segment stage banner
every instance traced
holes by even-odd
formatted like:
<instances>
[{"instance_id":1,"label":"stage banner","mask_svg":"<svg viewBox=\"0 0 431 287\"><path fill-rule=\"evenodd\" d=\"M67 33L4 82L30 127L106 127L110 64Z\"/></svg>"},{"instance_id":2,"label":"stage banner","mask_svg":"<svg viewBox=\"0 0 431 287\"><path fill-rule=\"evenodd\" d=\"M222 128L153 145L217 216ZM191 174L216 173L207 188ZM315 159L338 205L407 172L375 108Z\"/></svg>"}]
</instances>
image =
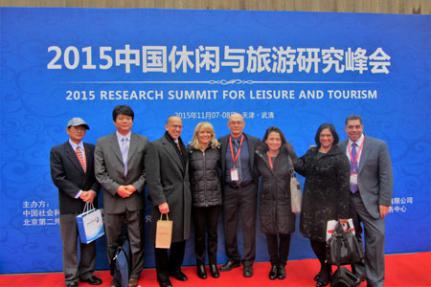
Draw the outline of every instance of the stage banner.
<instances>
[{"instance_id":1,"label":"stage banner","mask_svg":"<svg viewBox=\"0 0 431 287\"><path fill-rule=\"evenodd\" d=\"M241 113L245 117L247 133L262 138L267 127L279 126L300 156L313 144L316 131L320 123L329 122L335 125L341 138L345 140L344 121L348 115L357 114L363 117L366 135L377 137L387 142L393 162L394 186L391 213L386 220L386 253L431 251L430 216L431 197L429 188L431 152L430 86L431 16L334 13L128 9L32 8L0 8L1 173L0 214L0 273L61 271L61 242L59 228L58 192L51 180L49 168L49 154L51 147L67 141L66 124L71 117L83 117L91 127L85 140L93 144L100 137L114 132L112 110L118 104L128 104L135 110L134 132L155 140L163 135L166 118L170 115L179 115L183 120L183 140L189 142L196 124L202 121L213 122L218 137L228 134L227 119L232 112ZM145 234L145 263L148 268L154 266L153 235L151 228L151 204L146 197ZM314 258L309 242L300 234L298 224L291 245L290 259ZM257 227L257 261L268 261L265 238ZM98 240L98 268L107 268L105 238ZM195 265L193 237L187 243L185 265ZM218 259L221 264L225 259L223 232L220 220Z\"/></svg>"}]
</instances>

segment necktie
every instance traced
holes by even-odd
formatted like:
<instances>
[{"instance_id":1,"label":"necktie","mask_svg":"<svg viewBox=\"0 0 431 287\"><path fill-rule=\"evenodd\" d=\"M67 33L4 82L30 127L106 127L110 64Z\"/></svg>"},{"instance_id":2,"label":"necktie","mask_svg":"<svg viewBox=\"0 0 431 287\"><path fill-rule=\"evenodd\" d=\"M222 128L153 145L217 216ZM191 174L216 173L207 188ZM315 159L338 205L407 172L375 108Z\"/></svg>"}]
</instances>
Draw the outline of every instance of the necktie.
<instances>
[{"instance_id":1,"label":"necktie","mask_svg":"<svg viewBox=\"0 0 431 287\"><path fill-rule=\"evenodd\" d=\"M77 157L84 172L85 173L87 168L86 163L86 161L83 154L81 149L80 146L77 146L75 150L75 153Z\"/></svg>"},{"instance_id":2,"label":"necktie","mask_svg":"<svg viewBox=\"0 0 431 287\"><path fill-rule=\"evenodd\" d=\"M237 184L240 184L242 180L241 162L240 154L239 156L238 154L238 158L235 164L233 165L237 168L238 172L238 179ZM241 136L240 138L234 139L233 140L234 154L237 155L238 151L240 148L240 144Z\"/></svg>"},{"instance_id":3,"label":"necktie","mask_svg":"<svg viewBox=\"0 0 431 287\"><path fill-rule=\"evenodd\" d=\"M128 175L127 174L128 167L127 163L129 146L129 142L128 138L122 138L121 141L121 148L122 158L124 166L124 176Z\"/></svg>"},{"instance_id":4,"label":"necktie","mask_svg":"<svg viewBox=\"0 0 431 287\"><path fill-rule=\"evenodd\" d=\"M235 155L238 151L239 147L240 144L239 139L233 139L234 149L234 153Z\"/></svg>"},{"instance_id":5,"label":"necktie","mask_svg":"<svg viewBox=\"0 0 431 287\"><path fill-rule=\"evenodd\" d=\"M351 148L351 155L350 164L351 174L358 174L358 166L357 149L357 145L356 143L352 143ZM350 185L350 189L352 193L356 193L358 191L358 187L357 183L351 183Z\"/></svg>"},{"instance_id":6,"label":"necktie","mask_svg":"<svg viewBox=\"0 0 431 287\"><path fill-rule=\"evenodd\" d=\"M179 141L177 141L179 140L175 141L177 148L182 156L182 151Z\"/></svg>"}]
</instances>

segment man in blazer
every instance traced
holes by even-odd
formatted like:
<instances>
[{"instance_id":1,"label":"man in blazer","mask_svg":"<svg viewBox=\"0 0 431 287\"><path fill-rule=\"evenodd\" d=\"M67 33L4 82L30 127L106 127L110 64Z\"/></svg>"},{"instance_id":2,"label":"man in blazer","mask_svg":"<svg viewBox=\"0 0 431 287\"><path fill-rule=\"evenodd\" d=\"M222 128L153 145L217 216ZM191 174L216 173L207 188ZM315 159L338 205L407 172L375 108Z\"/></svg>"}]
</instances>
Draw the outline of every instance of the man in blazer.
<instances>
[{"instance_id":1,"label":"man in blazer","mask_svg":"<svg viewBox=\"0 0 431 287\"><path fill-rule=\"evenodd\" d=\"M238 223L241 220L244 239L243 270L243 277L249 277L253 276L253 264L255 259L256 247L256 222L257 188L257 177L254 173L254 157L256 146L260 143L258 139L244 133L245 122L242 115L234 112L230 117L228 123L230 134L220 139L221 147L221 156L223 192L223 202L224 222L226 253L229 260L221 267L221 271L228 271L235 267L239 267L241 262L241 257L238 251L237 237Z\"/></svg>"},{"instance_id":2,"label":"man in blazer","mask_svg":"<svg viewBox=\"0 0 431 287\"><path fill-rule=\"evenodd\" d=\"M165 126L166 132L160 139L151 143L146 162L147 166L152 166L147 170L148 190L153 206L153 221L157 222L161 214L168 214L169 219L173 221L172 242L169 253L167 249L155 248L155 259L156 263L157 279L161 287L166 287L173 286L168 276L172 276L178 280L185 281L188 279L181 269L185 251L185 240L189 238L191 221L191 195L189 179L189 172L188 155L181 138L182 126L182 119L176 116L170 116L167 121Z\"/></svg>"},{"instance_id":3,"label":"man in blazer","mask_svg":"<svg viewBox=\"0 0 431 287\"><path fill-rule=\"evenodd\" d=\"M350 186L351 192L351 202L358 239L361 240L361 233L362 229L359 223L362 223L365 229L365 264L358 264L353 267L354 272L362 279L366 278L368 286L377 287L383 286L384 278L384 249L385 229L384 218L388 214L391 201L393 188L392 167L387 145L383 141L367 136L363 135L363 124L362 119L358 116L354 115L348 117L345 122L345 131L349 139L340 144L341 148L345 150L351 164Z\"/></svg>"},{"instance_id":4,"label":"man in blazer","mask_svg":"<svg viewBox=\"0 0 431 287\"><path fill-rule=\"evenodd\" d=\"M63 270L65 277L65 282L67 287L74 287L78 286L78 280L94 285L100 285L103 281L94 275L96 254L95 242L88 244L80 244L80 257L77 253L77 245L78 235L76 221L76 216L83 212L84 206L87 202L92 203L96 196L99 186L94 173L94 145L83 143L83 139L89 127L87 123L81 118L71 118L67 125L67 133L69 136L69 140L63 144L53 147L50 153L50 166L52 179L59 192L60 218L60 226L63 245Z\"/></svg>"},{"instance_id":5,"label":"man in blazer","mask_svg":"<svg viewBox=\"0 0 431 287\"><path fill-rule=\"evenodd\" d=\"M123 231L126 227L131 249L131 271L128 287L136 287L143 268L143 243L142 232L143 224L141 217L144 204L143 197L145 181L145 165L144 160L147 149L147 138L133 133L132 129L134 118L134 112L129 106L119 105L114 108L112 115L116 133L98 139L95 150L95 167L96 177L102 186L103 190L103 199L105 215L105 227L107 238L109 262L111 260L118 246ZM112 279L111 286L119 286L119 282Z\"/></svg>"}]
</instances>

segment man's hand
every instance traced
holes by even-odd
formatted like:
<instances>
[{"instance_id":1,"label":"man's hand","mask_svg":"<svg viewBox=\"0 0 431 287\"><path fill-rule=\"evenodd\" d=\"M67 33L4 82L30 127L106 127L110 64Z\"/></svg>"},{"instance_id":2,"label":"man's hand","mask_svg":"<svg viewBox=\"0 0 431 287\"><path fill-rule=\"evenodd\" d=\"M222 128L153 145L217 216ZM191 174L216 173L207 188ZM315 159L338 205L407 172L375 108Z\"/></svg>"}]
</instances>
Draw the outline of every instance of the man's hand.
<instances>
[{"instance_id":1,"label":"man's hand","mask_svg":"<svg viewBox=\"0 0 431 287\"><path fill-rule=\"evenodd\" d=\"M137 191L137 189L132 185L129 185L125 186L126 188L130 193L130 195Z\"/></svg>"},{"instance_id":2,"label":"man's hand","mask_svg":"<svg viewBox=\"0 0 431 287\"><path fill-rule=\"evenodd\" d=\"M79 198L85 202L86 202L87 198L87 192L84 191L83 190L79 196Z\"/></svg>"},{"instance_id":3,"label":"man's hand","mask_svg":"<svg viewBox=\"0 0 431 287\"><path fill-rule=\"evenodd\" d=\"M388 214L389 210L389 206L381 205L379 205L380 218L382 219Z\"/></svg>"},{"instance_id":4,"label":"man's hand","mask_svg":"<svg viewBox=\"0 0 431 287\"><path fill-rule=\"evenodd\" d=\"M92 203L93 202L95 197L96 197L96 192L93 190L89 190L87 191L82 191L80 195L80 199L86 202Z\"/></svg>"},{"instance_id":5,"label":"man's hand","mask_svg":"<svg viewBox=\"0 0 431 287\"><path fill-rule=\"evenodd\" d=\"M117 190L117 194L122 198L127 198L133 193L128 189L127 188L127 187L123 185L120 185Z\"/></svg>"},{"instance_id":6,"label":"man's hand","mask_svg":"<svg viewBox=\"0 0 431 287\"><path fill-rule=\"evenodd\" d=\"M167 202L163 202L165 203L160 204L158 207L161 214L165 214L169 213L169 206Z\"/></svg>"},{"instance_id":7,"label":"man's hand","mask_svg":"<svg viewBox=\"0 0 431 287\"><path fill-rule=\"evenodd\" d=\"M94 200L96 196L96 192L93 190L88 190L87 194L88 193L87 201L88 200L87 202L93 203Z\"/></svg>"}]
</instances>

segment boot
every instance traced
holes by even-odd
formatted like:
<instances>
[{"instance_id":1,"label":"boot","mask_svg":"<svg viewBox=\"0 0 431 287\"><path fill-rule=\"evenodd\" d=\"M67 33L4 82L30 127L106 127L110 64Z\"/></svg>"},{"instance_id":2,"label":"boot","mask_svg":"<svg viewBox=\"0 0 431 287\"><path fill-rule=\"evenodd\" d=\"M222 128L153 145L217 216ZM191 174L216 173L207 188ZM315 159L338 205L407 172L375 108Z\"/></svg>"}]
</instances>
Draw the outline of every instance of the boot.
<instances>
[{"instance_id":1,"label":"boot","mask_svg":"<svg viewBox=\"0 0 431 287\"><path fill-rule=\"evenodd\" d=\"M202 279L206 279L207 277L206 268L205 270L205 265L203 264L198 264L197 267L197 273L198 277Z\"/></svg>"},{"instance_id":2,"label":"boot","mask_svg":"<svg viewBox=\"0 0 431 287\"><path fill-rule=\"evenodd\" d=\"M273 264L272 263L268 276L270 280L275 280L277 278L278 274L278 269L277 265Z\"/></svg>"}]
</instances>

